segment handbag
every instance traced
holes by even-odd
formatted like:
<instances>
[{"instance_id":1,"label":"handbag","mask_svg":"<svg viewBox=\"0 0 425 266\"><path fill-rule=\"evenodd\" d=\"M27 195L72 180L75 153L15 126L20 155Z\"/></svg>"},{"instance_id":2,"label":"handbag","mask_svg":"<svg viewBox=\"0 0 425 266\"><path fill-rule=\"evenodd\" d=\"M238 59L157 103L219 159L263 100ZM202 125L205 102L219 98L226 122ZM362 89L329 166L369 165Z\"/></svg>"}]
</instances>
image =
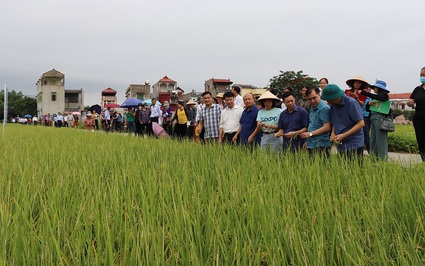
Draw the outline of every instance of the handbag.
<instances>
[{"instance_id":1,"label":"handbag","mask_svg":"<svg viewBox=\"0 0 425 266\"><path fill-rule=\"evenodd\" d=\"M381 119L381 125L380 130L386 132L394 132L395 130L395 125L393 121L393 119L386 117L388 118L385 118Z\"/></svg>"}]
</instances>

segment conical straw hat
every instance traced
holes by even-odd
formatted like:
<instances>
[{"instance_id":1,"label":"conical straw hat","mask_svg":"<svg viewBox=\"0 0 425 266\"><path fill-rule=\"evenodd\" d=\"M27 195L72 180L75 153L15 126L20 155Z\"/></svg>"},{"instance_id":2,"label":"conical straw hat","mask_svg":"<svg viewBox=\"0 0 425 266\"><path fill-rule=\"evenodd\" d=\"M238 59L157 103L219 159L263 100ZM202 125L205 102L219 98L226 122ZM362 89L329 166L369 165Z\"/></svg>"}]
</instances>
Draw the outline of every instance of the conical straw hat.
<instances>
[{"instance_id":1,"label":"conical straw hat","mask_svg":"<svg viewBox=\"0 0 425 266\"><path fill-rule=\"evenodd\" d=\"M269 91L267 91L263 94L262 94L258 100L259 101L268 99L271 100L277 100L279 101L280 99L272 93Z\"/></svg>"}]
</instances>

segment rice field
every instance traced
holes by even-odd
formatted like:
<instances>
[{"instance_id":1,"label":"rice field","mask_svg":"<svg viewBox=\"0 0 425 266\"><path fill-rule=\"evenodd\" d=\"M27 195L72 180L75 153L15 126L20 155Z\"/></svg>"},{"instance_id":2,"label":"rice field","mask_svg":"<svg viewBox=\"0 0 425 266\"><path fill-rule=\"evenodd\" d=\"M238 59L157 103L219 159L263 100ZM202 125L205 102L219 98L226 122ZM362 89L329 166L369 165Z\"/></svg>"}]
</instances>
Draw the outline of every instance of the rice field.
<instances>
[{"instance_id":1,"label":"rice field","mask_svg":"<svg viewBox=\"0 0 425 266\"><path fill-rule=\"evenodd\" d=\"M328 160L312 158L304 154L283 154L278 156L260 151L176 141L165 139L161 140L78 130L12 125L8 125L5 139L1 142L0 185L0 264L21 265L90 265L94 264L119 265L371 265L379 264L425 265L425 168L422 164L403 167L394 163L379 163L365 158L362 165L333 156Z\"/></svg>"}]
</instances>

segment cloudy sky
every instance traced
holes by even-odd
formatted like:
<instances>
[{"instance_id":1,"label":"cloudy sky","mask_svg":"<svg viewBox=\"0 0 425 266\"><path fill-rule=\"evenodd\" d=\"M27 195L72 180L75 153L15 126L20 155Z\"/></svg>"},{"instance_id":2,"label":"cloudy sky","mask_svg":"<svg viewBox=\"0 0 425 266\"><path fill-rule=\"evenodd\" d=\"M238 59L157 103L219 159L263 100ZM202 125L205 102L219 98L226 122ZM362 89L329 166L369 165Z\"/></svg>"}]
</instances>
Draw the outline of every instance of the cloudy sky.
<instances>
[{"instance_id":1,"label":"cloudy sky","mask_svg":"<svg viewBox=\"0 0 425 266\"><path fill-rule=\"evenodd\" d=\"M317 78L326 77L332 82L345 88L345 80L356 75L361 75L372 83L378 78L385 80L391 92L410 92L419 82L419 71L425 64L425 0L393 1L333 0L309 1L265 0L261 1L241 0L217 0L213 1L193 0L122 0L118 1L102 0L1 0L2 14L0 18L0 84L29 95L36 95L36 82L42 74L54 68L65 74L65 88L70 89L84 88L86 106L100 102L100 92L107 87L117 90L119 102L124 101L124 93L129 84L137 84L149 80L152 85L165 75L177 81L179 86L186 92L193 90L202 91L205 80L212 78L229 78L235 83L249 83L259 87L267 86L271 77L279 74L279 70L302 70L307 74Z\"/></svg>"}]
</instances>

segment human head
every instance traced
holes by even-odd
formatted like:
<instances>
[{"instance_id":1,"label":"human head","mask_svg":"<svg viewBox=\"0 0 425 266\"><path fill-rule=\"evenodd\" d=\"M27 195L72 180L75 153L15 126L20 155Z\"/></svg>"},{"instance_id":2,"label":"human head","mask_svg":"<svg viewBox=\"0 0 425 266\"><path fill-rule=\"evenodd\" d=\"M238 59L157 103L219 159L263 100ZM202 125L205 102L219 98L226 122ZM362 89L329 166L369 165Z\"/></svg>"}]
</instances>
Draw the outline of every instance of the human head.
<instances>
[{"instance_id":1,"label":"human head","mask_svg":"<svg viewBox=\"0 0 425 266\"><path fill-rule=\"evenodd\" d=\"M223 101L223 93L218 93L216 96L216 98L218 102L218 103L222 103Z\"/></svg>"},{"instance_id":2,"label":"human head","mask_svg":"<svg viewBox=\"0 0 425 266\"><path fill-rule=\"evenodd\" d=\"M249 109L253 106L255 102L252 93L246 93L243 98L245 107Z\"/></svg>"},{"instance_id":3,"label":"human head","mask_svg":"<svg viewBox=\"0 0 425 266\"><path fill-rule=\"evenodd\" d=\"M235 97L233 93L231 91L227 91L223 96L226 106L231 109L234 107L234 97Z\"/></svg>"},{"instance_id":4,"label":"human head","mask_svg":"<svg viewBox=\"0 0 425 266\"><path fill-rule=\"evenodd\" d=\"M288 111L292 111L295 107L295 99L292 93L292 92L287 91L289 92L286 92L282 95L283 101L288 110Z\"/></svg>"},{"instance_id":5,"label":"human head","mask_svg":"<svg viewBox=\"0 0 425 266\"><path fill-rule=\"evenodd\" d=\"M423 85L425 82L425 67L423 67L420 72L420 81Z\"/></svg>"},{"instance_id":6,"label":"human head","mask_svg":"<svg viewBox=\"0 0 425 266\"><path fill-rule=\"evenodd\" d=\"M169 107L169 102L168 101L164 101L163 107L164 106L165 107Z\"/></svg>"},{"instance_id":7,"label":"human head","mask_svg":"<svg viewBox=\"0 0 425 266\"><path fill-rule=\"evenodd\" d=\"M212 94L208 91L207 91L203 93L202 96L204 100L204 102L208 107L212 105L214 100L213 99Z\"/></svg>"},{"instance_id":8,"label":"human head","mask_svg":"<svg viewBox=\"0 0 425 266\"><path fill-rule=\"evenodd\" d=\"M356 76L352 78L347 80L346 83L349 87L354 89L357 90L361 90L369 86L369 84L363 77L359 76Z\"/></svg>"},{"instance_id":9,"label":"human head","mask_svg":"<svg viewBox=\"0 0 425 266\"><path fill-rule=\"evenodd\" d=\"M269 91L266 91L258 100L263 108L269 109L273 107L279 100L279 98L274 95L274 94ZM271 102L271 105L267 104L269 103L266 104L265 100L267 100L267 102Z\"/></svg>"},{"instance_id":10,"label":"human head","mask_svg":"<svg viewBox=\"0 0 425 266\"><path fill-rule=\"evenodd\" d=\"M305 94L307 90L307 88L305 85L301 90L301 94L304 99L306 96L306 94Z\"/></svg>"},{"instance_id":11,"label":"human head","mask_svg":"<svg viewBox=\"0 0 425 266\"><path fill-rule=\"evenodd\" d=\"M344 95L345 94L343 90L339 88L336 84L330 84L324 88L322 94L322 99L328 101L329 104L339 104L339 103L341 99Z\"/></svg>"},{"instance_id":12,"label":"human head","mask_svg":"<svg viewBox=\"0 0 425 266\"><path fill-rule=\"evenodd\" d=\"M142 109L143 104L141 102L140 104L139 102L138 107L139 110Z\"/></svg>"},{"instance_id":13,"label":"human head","mask_svg":"<svg viewBox=\"0 0 425 266\"><path fill-rule=\"evenodd\" d=\"M240 94L240 88L235 86L235 87L232 88L232 91L235 97Z\"/></svg>"},{"instance_id":14,"label":"human head","mask_svg":"<svg viewBox=\"0 0 425 266\"><path fill-rule=\"evenodd\" d=\"M152 101L152 105L155 105L157 101L157 99L156 98L152 98L151 103Z\"/></svg>"},{"instance_id":15,"label":"human head","mask_svg":"<svg viewBox=\"0 0 425 266\"><path fill-rule=\"evenodd\" d=\"M177 103L177 107L180 109L182 109L184 104L183 103L182 99L181 101L180 99Z\"/></svg>"},{"instance_id":16,"label":"human head","mask_svg":"<svg viewBox=\"0 0 425 266\"><path fill-rule=\"evenodd\" d=\"M330 84L329 83L329 82L327 78L321 78L319 81L319 85L320 89L322 89L323 91L324 87L325 87Z\"/></svg>"},{"instance_id":17,"label":"human head","mask_svg":"<svg viewBox=\"0 0 425 266\"><path fill-rule=\"evenodd\" d=\"M386 82L381 80L376 80L375 84L369 86L373 89L374 89L375 93L377 93L381 91L383 91L387 93L391 92L386 88Z\"/></svg>"},{"instance_id":18,"label":"human head","mask_svg":"<svg viewBox=\"0 0 425 266\"><path fill-rule=\"evenodd\" d=\"M320 93L320 89L316 87L310 87L312 88L308 88L308 89L306 92L306 96L308 100L310 105L314 107L315 107L319 104L321 100Z\"/></svg>"}]
</instances>

